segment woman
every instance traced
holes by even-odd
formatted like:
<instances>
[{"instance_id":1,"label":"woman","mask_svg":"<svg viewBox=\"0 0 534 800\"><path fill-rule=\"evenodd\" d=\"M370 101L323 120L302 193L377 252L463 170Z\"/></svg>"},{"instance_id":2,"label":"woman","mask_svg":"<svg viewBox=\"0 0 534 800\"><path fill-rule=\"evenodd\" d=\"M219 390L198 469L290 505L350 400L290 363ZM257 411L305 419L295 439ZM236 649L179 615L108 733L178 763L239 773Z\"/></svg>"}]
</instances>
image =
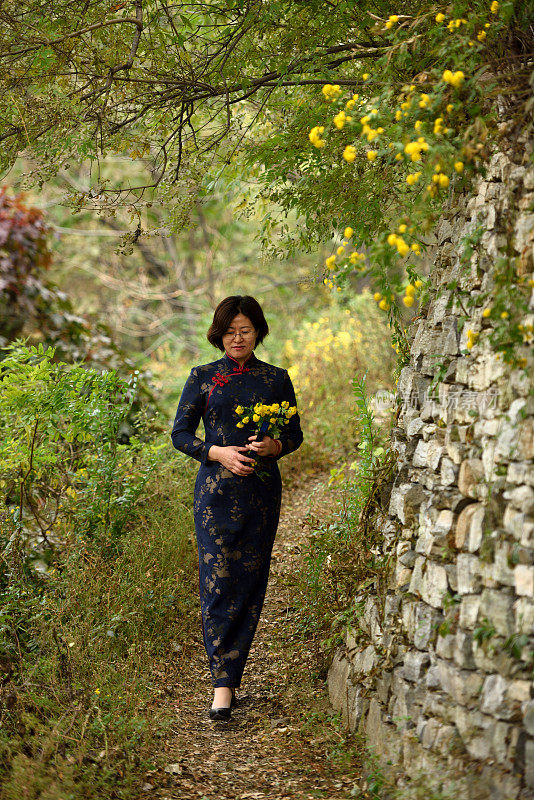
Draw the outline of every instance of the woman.
<instances>
[{"instance_id":1,"label":"woman","mask_svg":"<svg viewBox=\"0 0 534 800\"><path fill-rule=\"evenodd\" d=\"M199 557L199 582L203 637L211 672L214 696L209 719L229 719L261 612L267 587L271 554L279 519L281 500L281 479L277 461L300 446L303 440L298 412L291 416L277 440L265 434L259 442L256 436L257 425L251 420L238 428L239 418L236 407L286 402L296 407L294 388L287 371L258 359L253 352L269 331L261 306L253 297L236 295L225 298L217 307L206 338L224 353L219 359L192 369L181 394L171 435L174 447L201 462L194 489L194 517ZM205 441L198 437L195 431L203 418ZM262 466L261 478L254 466L258 456Z\"/></svg>"}]
</instances>

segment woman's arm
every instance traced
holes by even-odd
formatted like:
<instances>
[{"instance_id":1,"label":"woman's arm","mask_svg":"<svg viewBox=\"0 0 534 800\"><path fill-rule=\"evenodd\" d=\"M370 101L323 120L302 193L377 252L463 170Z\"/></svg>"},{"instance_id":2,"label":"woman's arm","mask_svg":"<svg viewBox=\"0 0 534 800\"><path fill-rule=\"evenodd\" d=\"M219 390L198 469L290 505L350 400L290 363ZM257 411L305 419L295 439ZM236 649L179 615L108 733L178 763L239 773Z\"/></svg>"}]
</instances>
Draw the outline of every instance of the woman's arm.
<instances>
[{"instance_id":1,"label":"woman's arm","mask_svg":"<svg viewBox=\"0 0 534 800\"><path fill-rule=\"evenodd\" d=\"M279 440L281 444L279 451L273 458L278 459L298 449L303 441L303 434L300 424L300 418L297 411L289 420L288 424L283 426L277 441ZM290 406L297 406L294 388L290 377L286 369L282 390L282 400L288 401Z\"/></svg>"},{"instance_id":2,"label":"woman's arm","mask_svg":"<svg viewBox=\"0 0 534 800\"><path fill-rule=\"evenodd\" d=\"M210 449L214 445L205 442L195 434L197 430L202 414L204 400L200 388L200 382L196 370L192 369L183 388L175 417L171 435L172 442L174 447L185 454L191 456L202 463L206 463Z\"/></svg>"}]
</instances>

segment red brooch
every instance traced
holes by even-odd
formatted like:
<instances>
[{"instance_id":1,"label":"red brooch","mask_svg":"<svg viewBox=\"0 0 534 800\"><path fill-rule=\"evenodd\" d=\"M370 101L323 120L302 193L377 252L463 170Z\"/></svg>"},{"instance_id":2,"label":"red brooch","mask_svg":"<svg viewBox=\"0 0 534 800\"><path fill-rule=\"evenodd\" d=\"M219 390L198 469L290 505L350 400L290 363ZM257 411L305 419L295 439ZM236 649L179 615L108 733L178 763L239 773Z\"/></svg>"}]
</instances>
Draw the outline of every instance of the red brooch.
<instances>
[{"instance_id":1,"label":"red brooch","mask_svg":"<svg viewBox=\"0 0 534 800\"><path fill-rule=\"evenodd\" d=\"M233 372L241 374L241 373L250 371L250 368L243 366L241 367L233 367Z\"/></svg>"}]
</instances>

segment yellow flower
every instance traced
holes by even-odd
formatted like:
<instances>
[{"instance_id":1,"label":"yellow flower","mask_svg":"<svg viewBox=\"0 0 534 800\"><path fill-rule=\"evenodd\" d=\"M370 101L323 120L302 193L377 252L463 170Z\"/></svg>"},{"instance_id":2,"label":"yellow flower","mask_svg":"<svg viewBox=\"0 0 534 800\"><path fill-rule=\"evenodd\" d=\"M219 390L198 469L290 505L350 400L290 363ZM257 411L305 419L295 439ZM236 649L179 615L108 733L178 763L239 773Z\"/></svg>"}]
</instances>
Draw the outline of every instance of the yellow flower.
<instances>
[{"instance_id":1,"label":"yellow flower","mask_svg":"<svg viewBox=\"0 0 534 800\"><path fill-rule=\"evenodd\" d=\"M375 301L379 301L382 297L382 296L379 292L375 292L373 296L373 297Z\"/></svg>"},{"instance_id":2,"label":"yellow flower","mask_svg":"<svg viewBox=\"0 0 534 800\"><path fill-rule=\"evenodd\" d=\"M244 423L242 424L247 424L249 421L249 417L247 416L245 417L244 417L242 421Z\"/></svg>"},{"instance_id":3,"label":"yellow flower","mask_svg":"<svg viewBox=\"0 0 534 800\"><path fill-rule=\"evenodd\" d=\"M334 116L333 120L335 125L338 129L342 129L344 126L346 119L345 111L341 110L338 114Z\"/></svg>"},{"instance_id":4,"label":"yellow flower","mask_svg":"<svg viewBox=\"0 0 534 800\"><path fill-rule=\"evenodd\" d=\"M475 332L468 328L467 333L467 340L466 345L467 349L472 349L473 346L477 340L479 336L479 334Z\"/></svg>"},{"instance_id":5,"label":"yellow flower","mask_svg":"<svg viewBox=\"0 0 534 800\"><path fill-rule=\"evenodd\" d=\"M377 151L373 150L369 150L368 152L367 150L367 157L369 161L373 161L376 159L377 155Z\"/></svg>"},{"instance_id":6,"label":"yellow flower","mask_svg":"<svg viewBox=\"0 0 534 800\"><path fill-rule=\"evenodd\" d=\"M389 304L384 297L378 304L381 309L386 311L387 310L389 309Z\"/></svg>"},{"instance_id":7,"label":"yellow flower","mask_svg":"<svg viewBox=\"0 0 534 800\"><path fill-rule=\"evenodd\" d=\"M447 69L443 72L442 79L447 83L452 83L453 78L453 74L452 71Z\"/></svg>"},{"instance_id":8,"label":"yellow flower","mask_svg":"<svg viewBox=\"0 0 534 800\"><path fill-rule=\"evenodd\" d=\"M341 94L341 89L339 85L325 84L322 88L322 92L326 100L333 100Z\"/></svg>"},{"instance_id":9,"label":"yellow flower","mask_svg":"<svg viewBox=\"0 0 534 800\"><path fill-rule=\"evenodd\" d=\"M392 233L388 235L387 240L388 244L392 245L390 246L396 246L397 236L395 233ZM376 296L375 299L377 299Z\"/></svg>"},{"instance_id":10,"label":"yellow flower","mask_svg":"<svg viewBox=\"0 0 534 800\"><path fill-rule=\"evenodd\" d=\"M390 22L395 23L398 21L398 15L390 15L388 19Z\"/></svg>"},{"instance_id":11,"label":"yellow flower","mask_svg":"<svg viewBox=\"0 0 534 800\"><path fill-rule=\"evenodd\" d=\"M356 102L353 98L351 99L349 99L346 104L346 108L350 110L351 109L353 108Z\"/></svg>"},{"instance_id":12,"label":"yellow flower","mask_svg":"<svg viewBox=\"0 0 534 800\"><path fill-rule=\"evenodd\" d=\"M484 30L480 30L477 35L477 39L480 41L484 41L484 40L486 37L486 33Z\"/></svg>"},{"instance_id":13,"label":"yellow flower","mask_svg":"<svg viewBox=\"0 0 534 800\"><path fill-rule=\"evenodd\" d=\"M343 159L350 163L354 162L356 155L356 148L351 145L347 145L344 150L343 155Z\"/></svg>"},{"instance_id":14,"label":"yellow flower","mask_svg":"<svg viewBox=\"0 0 534 800\"><path fill-rule=\"evenodd\" d=\"M407 243L401 238L403 237L399 237L397 240L396 245L398 251L400 255L404 257L409 251L409 247Z\"/></svg>"},{"instance_id":15,"label":"yellow flower","mask_svg":"<svg viewBox=\"0 0 534 800\"><path fill-rule=\"evenodd\" d=\"M236 426L237 427L239 428L243 428L244 426L242 422L238 422Z\"/></svg>"},{"instance_id":16,"label":"yellow flower","mask_svg":"<svg viewBox=\"0 0 534 800\"><path fill-rule=\"evenodd\" d=\"M346 227L344 231L344 236L346 239L350 239L352 237L353 233L353 229L350 227Z\"/></svg>"},{"instance_id":17,"label":"yellow flower","mask_svg":"<svg viewBox=\"0 0 534 800\"><path fill-rule=\"evenodd\" d=\"M258 414L254 414L252 418L254 422L258 422L260 420L260 416Z\"/></svg>"},{"instance_id":18,"label":"yellow flower","mask_svg":"<svg viewBox=\"0 0 534 800\"><path fill-rule=\"evenodd\" d=\"M395 113L395 118L398 122L402 117L402 111L401 113L400 109L397 109Z\"/></svg>"},{"instance_id":19,"label":"yellow flower","mask_svg":"<svg viewBox=\"0 0 534 800\"><path fill-rule=\"evenodd\" d=\"M407 295L414 296L416 292L416 287L412 284L408 284L405 289L405 294Z\"/></svg>"},{"instance_id":20,"label":"yellow flower","mask_svg":"<svg viewBox=\"0 0 534 800\"><path fill-rule=\"evenodd\" d=\"M448 105L447 103L446 110L449 114L450 113L453 111L454 107L454 105L450 103Z\"/></svg>"},{"instance_id":21,"label":"yellow flower","mask_svg":"<svg viewBox=\"0 0 534 800\"><path fill-rule=\"evenodd\" d=\"M490 9L491 13L496 14L498 10L499 6L499 3L496 1L498 0L493 0L493 2L491 4Z\"/></svg>"},{"instance_id":22,"label":"yellow flower","mask_svg":"<svg viewBox=\"0 0 534 800\"><path fill-rule=\"evenodd\" d=\"M436 22L441 23L445 19L445 15L443 13L439 12L435 17Z\"/></svg>"},{"instance_id":23,"label":"yellow flower","mask_svg":"<svg viewBox=\"0 0 534 800\"><path fill-rule=\"evenodd\" d=\"M414 128L418 131L421 127L423 123L422 120L416 120L416 122L414 124Z\"/></svg>"},{"instance_id":24,"label":"yellow flower","mask_svg":"<svg viewBox=\"0 0 534 800\"><path fill-rule=\"evenodd\" d=\"M409 307L413 305L414 301L414 297L411 295L405 295L407 296L403 297L403 302L405 306Z\"/></svg>"},{"instance_id":25,"label":"yellow flower","mask_svg":"<svg viewBox=\"0 0 534 800\"><path fill-rule=\"evenodd\" d=\"M408 155L412 155L415 153L419 154L421 149L420 144L421 143L415 142L409 142L405 145L404 150Z\"/></svg>"},{"instance_id":26,"label":"yellow flower","mask_svg":"<svg viewBox=\"0 0 534 800\"><path fill-rule=\"evenodd\" d=\"M459 87L463 82L465 78L464 73L461 71L456 71L453 76L453 78L451 82L455 87Z\"/></svg>"},{"instance_id":27,"label":"yellow flower","mask_svg":"<svg viewBox=\"0 0 534 800\"><path fill-rule=\"evenodd\" d=\"M289 402L287 401L282 401L281 406L283 407L281 408L288 409L289 407Z\"/></svg>"},{"instance_id":28,"label":"yellow flower","mask_svg":"<svg viewBox=\"0 0 534 800\"><path fill-rule=\"evenodd\" d=\"M410 185L412 185L417 182L421 174L421 172L417 172L415 173L411 173L406 176L406 182Z\"/></svg>"},{"instance_id":29,"label":"yellow flower","mask_svg":"<svg viewBox=\"0 0 534 800\"><path fill-rule=\"evenodd\" d=\"M362 78L364 81L368 79L369 77L369 73L364 73L362 76Z\"/></svg>"},{"instance_id":30,"label":"yellow flower","mask_svg":"<svg viewBox=\"0 0 534 800\"><path fill-rule=\"evenodd\" d=\"M338 255L342 255L344 253L345 249L343 246L339 246L336 251Z\"/></svg>"},{"instance_id":31,"label":"yellow flower","mask_svg":"<svg viewBox=\"0 0 534 800\"><path fill-rule=\"evenodd\" d=\"M407 225L403 223L404 224L399 225L398 227L398 231L401 233L405 233L407 229Z\"/></svg>"},{"instance_id":32,"label":"yellow flower","mask_svg":"<svg viewBox=\"0 0 534 800\"><path fill-rule=\"evenodd\" d=\"M277 423L276 422L276 418L271 417L270 419L270 423L273 424Z\"/></svg>"},{"instance_id":33,"label":"yellow flower","mask_svg":"<svg viewBox=\"0 0 534 800\"><path fill-rule=\"evenodd\" d=\"M392 27L393 23L389 20L387 22L386 20L385 27L388 29Z\"/></svg>"},{"instance_id":34,"label":"yellow flower","mask_svg":"<svg viewBox=\"0 0 534 800\"><path fill-rule=\"evenodd\" d=\"M262 409L262 405L260 403L256 403L254 407L254 411L256 414L260 414Z\"/></svg>"},{"instance_id":35,"label":"yellow flower","mask_svg":"<svg viewBox=\"0 0 534 800\"><path fill-rule=\"evenodd\" d=\"M461 173L463 171L464 167L464 165L462 161L456 161L454 164L454 168L457 173Z\"/></svg>"},{"instance_id":36,"label":"yellow flower","mask_svg":"<svg viewBox=\"0 0 534 800\"><path fill-rule=\"evenodd\" d=\"M243 414L244 410L244 408L240 405L236 407L236 413L239 415Z\"/></svg>"},{"instance_id":37,"label":"yellow flower","mask_svg":"<svg viewBox=\"0 0 534 800\"><path fill-rule=\"evenodd\" d=\"M411 246L411 248L416 254L420 254L420 245L417 243L413 243Z\"/></svg>"},{"instance_id":38,"label":"yellow flower","mask_svg":"<svg viewBox=\"0 0 534 800\"><path fill-rule=\"evenodd\" d=\"M438 183L440 178L438 174L434 174L432 177L432 181L436 184Z\"/></svg>"},{"instance_id":39,"label":"yellow flower","mask_svg":"<svg viewBox=\"0 0 534 800\"><path fill-rule=\"evenodd\" d=\"M439 176L439 183L440 187L445 188L449 185L449 177L442 173Z\"/></svg>"},{"instance_id":40,"label":"yellow flower","mask_svg":"<svg viewBox=\"0 0 534 800\"><path fill-rule=\"evenodd\" d=\"M398 161L403 159L402 153L397 153L395 156L395 160L399 160Z\"/></svg>"},{"instance_id":41,"label":"yellow flower","mask_svg":"<svg viewBox=\"0 0 534 800\"><path fill-rule=\"evenodd\" d=\"M309 133L309 140L314 146L318 148L322 148L325 144L325 140L321 139L320 134L324 133L324 126L314 126Z\"/></svg>"},{"instance_id":42,"label":"yellow flower","mask_svg":"<svg viewBox=\"0 0 534 800\"><path fill-rule=\"evenodd\" d=\"M423 285L423 280L422 282L419 278L418 280L416 280L414 285L415 285L416 288L421 288Z\"/></svg>"},{"instance_id":43,"label":"yellow flower","mask_svg":"<svg viewBox=\"0 0 534 800\"><path fill-rule=\"evenodd\" d=\"M507 311L502 311L500 315L502 319L506 319L509 315Z\"/></svg>"},{"instance_id":44,"label":"yellow flower","mask_svg":"<svg viewBox=\"0 0 534 800\"><path fill-rule=\"evenodd\" d=\"M328 257L327 257L325 261L325 264L328 269L332 269L336 259L336 255L332 255Z\"/></svg>"},{"instance_id":45,"label":"yellow flower","mask_svg":"<svg viewBox=\"0 0 534 800\"><path fill-rule=\"evenodd\" d=\"M485 319L486 318L490 316L491 312L491 307L487 307L483 310L482 315Z\"/></svg>"}]
</instances>

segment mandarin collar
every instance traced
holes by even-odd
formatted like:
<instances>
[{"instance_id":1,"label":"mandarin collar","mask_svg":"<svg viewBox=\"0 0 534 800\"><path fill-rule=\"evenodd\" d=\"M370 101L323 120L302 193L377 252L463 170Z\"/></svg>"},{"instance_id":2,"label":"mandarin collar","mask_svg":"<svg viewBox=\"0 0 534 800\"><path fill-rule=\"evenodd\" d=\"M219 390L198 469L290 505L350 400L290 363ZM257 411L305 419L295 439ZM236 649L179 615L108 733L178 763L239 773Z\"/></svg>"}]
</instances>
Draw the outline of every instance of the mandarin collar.
<instances>
[{"instance_id":1,"label":"mandarin collar","mask_svg":"<svg viewBox=\"0 0 534 800\"><path fill-rule=\"evenodd\" d=\"M225 351L223 357L223 361L229 366L234 367L240 367L239 362ZM258 360L253 350L252 352L244 363L242 367L249 367L254 364Z\"/></svg>"}]
</instances>

